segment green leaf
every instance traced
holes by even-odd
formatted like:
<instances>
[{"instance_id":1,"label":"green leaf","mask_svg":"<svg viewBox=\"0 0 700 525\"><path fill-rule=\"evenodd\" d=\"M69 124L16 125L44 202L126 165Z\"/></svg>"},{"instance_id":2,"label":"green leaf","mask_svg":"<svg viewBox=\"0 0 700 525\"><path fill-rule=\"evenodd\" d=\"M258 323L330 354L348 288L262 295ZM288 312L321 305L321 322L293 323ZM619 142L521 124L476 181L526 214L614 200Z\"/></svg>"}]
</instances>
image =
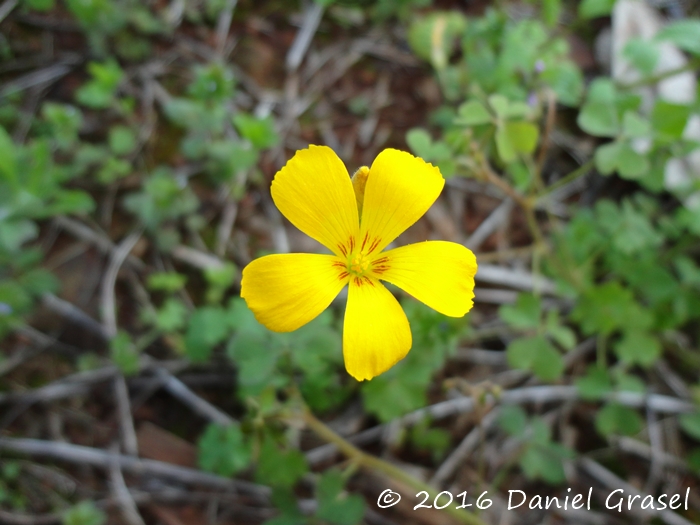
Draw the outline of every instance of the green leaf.
<instances>
[{"instance_id":1,"label":"green leaf","mask_svg":"<svg viewBox=\"0 0 700 525\"><path fill-rule=\"evenodd\" d=\"M640 432L643 425L643 421L637 412L625 406L615 403L610 403L601 408L596 416L595 423L596 428L600 434L607 437L616 434L632 436Z\"/></svg>"},{"instance_id":2,"label":"green leaf","mask_svg":"<svg viewBox=\"0 0 700 525\"><path fill-rule=\"evenodd\" d=\"M104 525L107 521L107 517L105 513L96 507L92 501L83 501L68 509L63 515L61 519L62 525Z\"/></svg>"},{"instance_id":3,"label":"green leaf","mask_svg":"<svg viewBox=\"0 0 700 525\"><path fill-rule=\"evenodd\" d=\"M256 471L256 479L261 483L275 487L292 487L308 470L308 466L304 455L298 450L294 449L284 451L277 446L272 438L268 435L264 439L259 455L258 463Z\"/></svg>"},{"instance_id":4,"label":"green leaf","mask_svg":"<svg viewBox=\"0 0 700 525\"><path fill-rule=\"evenodd\" d=\"M92 76L92 80L82 85L75 93L77 101L86 106L97 109L108 107L112 102L117 88L122 80L124 73L116 62L113 59L103 63L94 62L88 63L88 70Z\"/></svg>"},{"instance_id":5,"label":"green leaf","mask_svg":"<svg viewBox=\"0 0 700 525\"><path fill-rule=\"evenodd\" d=\"M633 150L629 143L623 141L620 145L617 155L617 169L619 174L622 178L634 180L643 176L650 170L650 164L647 157Z\"/></svg>"},{"instance_id":6,"label":"green leaf","mask_svg":"<svg viewBox=\"0 0 700 525\"><path fill-rule=\"evenodd\" d=\"M533 113L533 110L527 103L514 101L516 102L509 102L506 112L506 117L509 119L523 119L527 117Z\"/></svg>"},{"instance_id":7,"label":"green leaf","mask_svg":"<svg viewBox=\"0 0 700 525\"><path fill-rule=\"evenodd\" d=\"M634 206L630 200L626 199L622 203L620 209L611 202L606 200L599 201L596 206L596 218L600 229L611 239L615 249L624 254L631 255L636 253L640 254L647 250L659 247L663 242L663 237L651 224L648 214Z\"/></svg>"},{"instance_id":8,"label":"green leaf","mask_svg":"<svg viewBox=\"0 0 700 525\"><path fill-rule=\"evenodd\" d=\"M630 392L640 394L644 394L646 391L645 383L638 377L627 373L619 369L615 369L613 373L616 385L616 390L620 392Z\"/></svg>"},{"instance_id":9,"label":"green leaf","mask_svg":"<svg viewBox=\"0 0 700 525\"><path fill-rule=\"evenodd\" d=\"M619 343L617 343L614 348L616 353L622 362L629 365L639 365L648 368L653 365L660 356L662 351L661 344L655 336L648 332L637 330L626 331Z\"/></svg>"},{"instance_id":10,"label":"green leaf","mask_svg":"<svg viewBox=\"0 0 700 525\"><path fill-rule=\"evenodd\" d=\"M700 38L697 37L700 35L700 19L683 19L671 23L662 28L655 37L659 40L666 40L671 42L683 50L695 55L700 55Z\"/></svg>"},{"instance_id":11,"label":"green leaf","mask_svg":"<svg viewBox=\"0 0 700 525\"><path fill-rule=\"evenodd\" d=\"M629 60L633 66L645 75L651 75L654 71L659 60L660 52L658 45L654 42L637 37L629 40L623 50L623 56Z\"/></svg>"},{"instance_id":12,"label":"green leaf","mask_svg":"<svg viewBox=\"0 0 700 525\"><path fill-rule=\"evenodd\" d=\"M273 487L271 499L273 503L281 512L281 514L269 520L265 521L263 525L308 525L309 521L300 511L295 495L291 489L287 488Z\"/></svg>"},{"instance_id":13,"label":"green leaf","mask_svg":"<svg viewBox=\"0 0 700 525\"><path fill-rule=\"evenodd\" d=\"M125 177L131 173L132 167L130 163L125 160L109 156L97 173L98 180L103 184L109 184L121 178Z\"/></svg>"},{"instance_id":14,"label":"green leaf","mask_svg":"<svg viewBox=\"0 0 700 525\"><path fill-rule=\"evenodd\" d=\"M226 314L228 326L235 331L249 331L256 332L260 334L267 334L270 332L266 328L257 321L253 313L248 307L244 299L240 297L234 297L229 301L228 309Z\"/></svg>"},{"instance_id":15,"label":"green leaf","mask_svg":"<svg viewBox=\"0 0 700 525\"><path fill-rule=\"evenodd\" d=\"M411 443L416 449L430 453L434 461L440 461L450 447L452 439L450 433L444 429L440 428L430 428L428 419L426 418L411 428L408 435Z\"/></svg>"},{"instance_id":16,"label":"green leaf","mask_svg":"<svg viewBox=\"0 0 700 525\"><path fill-rule=\"evenodd\" d=\"M547 339L542 336L536 336L534 337L517 339L508 345L507 354L508 362L512 367L527 370L532 370L534 374L544 381L550 381L559 378L564 369L564 364L560 354L551 344Z\"/></svg>"},{"instance_id":17,"label":"green leaf","mask_svg":"<svg viewBox=\"0 0 700 525\"><path fill-rule=\"evenodd\" d=\"M170 293L183 289L187 281L187 277L185 275L175 272L157 272L149 275L147 279L147 285L149 289L156 291L162 291Z\"/></svg>"},{"instance_id":18,"label":"green leaf","mask_svg":"<svg viewBox=\"0 0 700 525\"><path fill-rule=\"evenodd\" d=\"M369 412L377 415L382 422L389 421L412 410L423 406L425 402L425 390L426 384L432 374L426 374L425 371L414 366L403 367L389 376L384 374L362 385L362 391L365 408ZM401 376L399 380L393 379L399 372ZM424 375L428 376L427 381Z\"/></svg>"},{"instance_id":19,"label":"green leaf","mask_svg":"<svg viewBox=\"0 0 700 525\"><path fill-rule=\"evenodd\" d=\"M560 353L545 339L546 344L542 346L532 363L532 371L538 378L544 381L553 381L561 377L564 370L564 362Z\"/></svg>"},{"instance_id":20,"label":"green leaf","mask_svg":"<svg viewBox=\"0 0 700 525\"><path fill-rule=\"evenodd\" d=\"M520 153L529 154L533 152L537 144L539 133L538 129L534 124L523 121L509 121L504 124L511 142L515 151Z\"/></svg>"},{"instance_id":21,"label":"green leaf","mask_svg":"<svg viewBox=\"0 0 700 525\"><path fill-rule=\"evenodd\" d=\"M74 190L62 189L55 192L54 197L54 201L48 205L47 209L50 215L65 215L72 214L81 215L89 213L95 209L95 203L92 197L84 191L80 190Z\"/></svg>"},{"instance_id":22,"label":"green leaf","mask_svg":"<svg viewBox=\"0 0 700 525\"><path fill-rule=\"evenodd\" d=\"M451 160L446 160L442 161L435 161L435 165L440 171L444 178L449 178L455 175L457 168L455 161Z\"/></svg>"},{"instance_id":23,"label":"green leaf","mask_svg":"<svg viewBox=\"0 0 700 525\"><path fill-rule=\"evenodd\" d=\"M541 302L540 297L533 294L525 293L519 293L514 305L502 305L499 309L499 314L504 321L513 328L522 329L534 329L539 327L541 312Z\"/></svg>"},{"instance_id":24,"label":"green leaf","mask_svg":"<svg viewBox=\"0 0 700 525\"><path fill-rule=\"evenodd\" d=\"M577 122L580 128L591 135L601 137L614 137L618 135L620 127L616 109L613 104L605 102L589 101L582 108L577 120Z\"/></svg>"},{"instance_id":25,"label":"green leaf","mask_svg":"<svg viewBox=\"0 0 700 525\"><path fill-rule=\"evenodd\" d=\"M432 140L428 132L422 128L411 128L406 134L406 142L411 149L416 155L425 159L430 159L432 148Z\"/></svg>"},{"instance_id":26,"label":"green leaf","mask_svg":"<svg viewBox=\"0 0 700 525\"><path fill-rule=\"evenodd\" d=\"M232 337L227 347L227 354L231 360L235 362L238 368L238 380L241 385L248 387L254 387L254 391L260 390L269 382L275 370L280 351L280 345L271 344L271 339L269 334L244 329Z\"/></svg>"},{"instance_id":27,"label":"green leaf","mask_svg":"<svg viewBox=\"0 0 700 525\"><path fill-rule=\"evenodd\" d=\"M237 267L232 263L227 261L223 265L219 266L206 268L204 271L204 275L209 285L207 291L206 298L209 303L220 303L223 296L233 283L237 274Z\"/></svg>"},{"instance_id":28,"label":"green leaf","mask_svg":"<svg viewBox=\"0 0 700 525\"><path fill-rule=\"evenodd\" d=\"M202 66L195 66L195 77L192 83L188 87L188 94L197 99L210 102L222 102L228 99L232 98L235 85L235 79L232 71L223 63L219 61Z\"/></svg>"},{"instance_id":29,"label":"green leaf","mask_svg":"<svg viewBox=\"0 0 700 525\"><path fill-rule=\"evenodd\" d=\"M204 470L227 477L232 476L244 469L249 465L251 457L250 445L246 440L238 424L236 423L226 426L212 424L208 425L205 431L198 441L198 458L199 466Z\"/></svg>"},{"instance_id":30,"label":"green leaf","mask_svg":"<svg viewBox=\"0 0 700 525\"><path fill-rule=\"evenodd\" d=\"M470 100L460 105L458 109L458 115L455 120L455 124L469 126L473 126L491 123L493 118L489 112L483 104L476 100Z\"/></svg>"},{"instance_id":31,"label":"green leaf","mask_svg":"<svg viewBox=\"0 0 700 525\"><path fill-rule=\"evenodd\" d=\"M342 474L336 470L326 470L318 481L316 489L316 495L318 503L317 515L321 520L325 520L335 525L356 525L361 521L365 511L365 506L363 498L355 494L349 495L344 493L344 479Z\"/></svg>"},{"instance_id":32,"label":"green leaf","mask_svg":"<svg viewBox=\"0 0 700 525\"><path fill-rule=\"evenodd\" d=\"M506 405L502 407L498 416L498 421L501 428L509 434L516 437L524 437L527 426L527 416L524 410L519 405Z\"/></svg>"},{"instance_id":33,"label":"green leaf","mask_svg":"<svg viewBox=\"0 0 700 525\"><path fill-rule=\"evenodd\" d=\"M679 275L682 282L686 285L691 286L696 288L700 288L700 268L690 257L685 256L675 258L673 263Z\"/></svg>"},{"instance_id":34,"label":"green leaf","mask_svg":"<svg viewBox=\"0 0 700 525\"><path fill-rule=\"evenodd\" d=\"M128 376L136 374L139 370L139 354L133 344L129 335L125 332L119 332L110 342L110 356L115 365L121 370L124 375Z\"/></svg>"},{"instance_id":35,"label":"green leaf","mask_svg":"<svg viewBox=\"0 0 700 525\"><path fill-rule=\"evenodd\" d=\"M42 115L49 125L51 129L52 137L62 149L68 149L78 140L78 133L83 121L82 114L79 109L71 105L45 102L42 107Z\"/></svg>"},{"instance_id":36,"label":"green leaf","mask_svg":"<svg viewBox=\"0 0 700 525\"><path fill-rule=\"evenodd\" d=\"M275 146L279 141L279 137L275 129L273 117L269 116L262 118L257 118L251 115L244 113L237 113L233 119L234 124L243 137L247 138L257 149L266 149Z\"/></svg>"},{"instance_id":37,"label":"green leaf","mask_svg":"<svg viewBox=\"0 0 700 525\"><path fill-rule=\"evenodd\" d=\"M16 279L21 284L26 291L37 297L47 293L56 293L60 288L61 283L54 274L42 268L33 268Z\"/></svg>"},{"instance_id":38,"label":"green leaf","mask_svg":"<svg viewBox=\"0 0 700 525\"><path fill-rule=\"evenodd\" d=\"M16 161L17 149L12 139L5 129L0 125L0 181L15 181L17 177L17 166Z\"/></svg>"},{"instance_id":39,"label":"green leaf","mask_svg":"<svg viewBox=\"0 0 700 525\"><path fill-rule=\"evenodd\" d=\"M137 140L135 134L129 127L121 125L117 125L110 128L108 138L108 143L111 150L115 155L122 156L127 155L133 152L137 145Z\"/></svg>"},{"instance_id":40,"label":"green leaf","mask_svg":"<svg viewBox=\"0 0 700 525\"><path fill-rule=\"evenodd\" d=\"M576 64L570 61L564 61L552 65L546 69L541 75L542 80L548 83L557 96L557 100L563 104L569 106L574 107L578 106L584 91L584 79L580 69Z\"/></svg>"},{"instance_id":41,"label":"green leaf","mask_svg":"<svg viewBox=\"0 0 700 525\"><path fill-rule=\"evenodd\" d=\"M312 375L327 373L332 368L342 363L342 337L340 333L331 327L323 324L323 318L318 318L295 332L292 346L303 350L292 352L291 357L293 361L304 373ZM330 314L326 319L331 318Z\"/></svg>"},{"instance_id":42,"label":"green leaf","mask_svg":"<svg viewBox=\"0 0 700 525\"><path fill-rule=\"evenodd\" d=\"M688 454L687 459L686 457L689 468L696 473L696 476L700 474L700 448L697 448Z\"/></svg>"},{"instance_id":43,"label":"green leaf","mask_svg":"<svg viewBox=\"0 0 700 525\"><path fill-rule=\"evenodd\" d=\"M700 413L696 412L691 414L683 414L679 416L679 421L682 429L690 436L696 440L700 441Z\"/></svg>"},{"instance_id":44,"label":"green leaf","mask_svg":"<svg viewBox=\"0 0 700 525\"><path fill-rule=\"evenodd\" d=\"M39 230L37 225L33 221L21 219L8 220L0 221L0 249L3 249L11 253L19 251L23 244L37 237Z\"/></svg>"},{"instance_id":45,"label":"green leaf","mask_svg":"<svg viewBox=\"0 0 700 525\"><path fill-rule=\"evenodd\" d=\"M663 140L673 141L681 138L692 110L691 106L676 104L657 99L651 114L651 123L654 130Z\"/></svg>"},{"instance_id":46,"label":"green leaf","mask_svg":"<svg viewBox=\"0 0 700 525\"><path fill-rule=\"evenodd\" d=\"M631 111L626 111L623 117L623 134L627 137L631 138L646 137L650 136L652 131L650 122L635 112Z\"/></svg>"},{"instance_id":47,"label":"green leaf","mask_svg":"<svg viewBox=\"0 0 700 525\"><path fill-rule=\"evenodd\" d=\"M545 325L545 333L563 348L567 350L573 349L576 344L576 334L569 328L560 324L559 314L557 310L550 310L547 314Z\"/></svg>"},{"instance_id":48,"label":"green leaf","mask_svg":"<svg viewBox=\"0 0 700 525\"><path fill-rule=\"evenodd\" d=\"M650 327L652 320L650 313L636 303L632 292L617 282L609 282L588 289L583 293L572 312L572 318L580 323L583 333L587 335L601 334L608 335L618 329L630 327L642 330Z\"/></svg>"},{"instance_id":49,"label":"green leaf","mask_svg":"<svg viewBox=\"0 0 700 525\"><path fill-rule=\"evenodd\" d=\"M6 480L12 481L18 478L21 472L22 468L21 464L17 461L4 460L3 464L0 467L0 476Z\"/></svg>"},{"instance_id":50,"label":"green leaf","mask_svg":"<svg viewBox=\"0 0 700 525\"><path fill-rule=\"evenodd\" d=\"M530 186L533 180L533 175L529 166L524 162L519 160L509 164L507 167L507 173L513 181L516 189L524 193L526 193Z\"/></svg>"},{"instance_id":51,"label":"green leaf","mask_svg":"<svg viewBox=\"0 0 700 525\"><path fill-rule=\"evenodd\" d=\"M204 112L204 105L200 102L184 98L172 97L164 106L164 111L166 115L170 120L179 125L186 128L198 128L199 120Z\"/></svg>"},{"instance_id":52,"label":"green leaf","mask_svg":"<svg viewBox=\"0 0 700 525\"><path fill-rule=\"evenodd\" d=\"M507 117L510 103L507 97L500 94L494 94L488 97L489 104L494 111L497 116L503 119Z\"/></svg>"},{"instance_id":53,"label":"green leaf","mask_svg":"<svg viewBox=\"0 0 700 525\"><path fill-rule=\"evenodd\" d=\"M561 5L561 0L543 0L542 5L542 17L545 22L548 26L552 27L556 26L560 16L562 6Z\"/></svg>"},{"instance_id":54,"label":"green leaf","mask_svg":"<svg viewBox=\"0 0 700 525\"><path fill-rule=\"evenodd\" d=\"M30 9L42 12L44 11L48 11L54 8L55 4L55 0L23 0L24 5L25 5Z\"/></svg>"},{"instance_id":55,"label":"green leaf","mask_svg":"<svg viewBox=\"0 0 700 525\"><path fill-rule=\"evenodd\" d=\"M184 304L178 299L171 297L166 300L161 308L157 311L155 324L158 329L168 333L177 331L184 326L188 310Z\"/></svg>"},{"instance_id":56,"label":"green leaf","mask_svg":"<svg viewBox=\"0 0 700 525\"><path fill-rule=\"evenodd\" d=\"M29 293L17 282L13 280L0 280L0 303L3 303L3 316L8 316L14 313L25 313L32 305L32 299Z\"/></svg>"},{"instance_id":57,"label":"green leaf","mask_svg":"<svg viewBox=\"0 0 700 525\"><path fill-rule=\"evenodd\" d=\"M616 0L584 0L579 4L578 13L582 18L587 19L605 16L609 15L611 13Z\"/></svg>"},{"instance_id":58,"label":"green leaf","mask_svg":"<svg viewBox=\"0 0 700 525\"><path fill-rule=\"evenodd\" d=\"M513 162L517 157L517 153L509 135L507 128L503 125L499 125L496 131L495 140L499 156L503 162L507 164Z\"/></svg>"},{"instance_id":59,"label":"green leaf","mask_svg":"<svg viewBox=\"0 0 700 525\"><path fill-rule=\"evenodd\" d=\"M576 382L576 386L582 399L589 400L598 400L602 399L611 392L613 387L609 373L605 369L592 364L586 371L586 375L580 378Z\"/></svg>"},{"instance_id":60,"label":"green leaf","mask_svg":"<svg viewBox=\"0 0 700 525\"><path fill-rule=\"evenodd\" d=\"M530 479L541 479L553 485L559 484L566 479L562 463L562 455L565 450L563 447L556 447L554 443L547 446L533 445L527 447L520 459L520 465L525 475Z\"/></svg>"},{"instance_id":61,"label":"green leaf","mask_svg":"<svg viewBox=\"0 0 700 525\"><path fill-rule=\"evenodd\" d=\"M214 346L224 340L228 334L229 328L226 313L222 308L210 306L212 307L202 307L196 310L192 315L190 319L188 329L185 338L185 347L187 355L193 362L202 362L208 359L212 351Z\"/></svg>"},{"instance_id":62,"label":"green leaf","mask_svg":"<svg viewBox=\"0 0 700 525\"><path fill-rule=\"evenodd\" d=\"M592 81L588 89L587 96L587 102L594 102L615 105L618 100L618 95L616 87L613 81L607 77L599 77Z\"/></svg>"}]
</instances>

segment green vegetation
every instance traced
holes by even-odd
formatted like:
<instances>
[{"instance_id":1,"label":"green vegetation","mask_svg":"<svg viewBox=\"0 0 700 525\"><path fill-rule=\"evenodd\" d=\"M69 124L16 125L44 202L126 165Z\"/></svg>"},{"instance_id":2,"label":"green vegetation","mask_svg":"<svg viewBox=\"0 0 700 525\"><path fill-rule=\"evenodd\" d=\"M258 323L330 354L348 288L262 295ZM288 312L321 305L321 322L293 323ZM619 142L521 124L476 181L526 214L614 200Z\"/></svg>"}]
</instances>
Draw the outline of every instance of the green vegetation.
<instances>
[{"instance_id":1,"label":"green vegetation","mask_svg":"<svg viewBox=\"0 0 700 525\"><path fill-rule=\"evenodd\" d=\"M145 3L134 0L22 0L2 22L0 113L0 405L11 410L0 418L0 512L52 516L66 525L97 525L122 519L119 506L107 501L115 481L109 463L94 472L11 444L20 438L63 441L110 451L136 427L141 448L145 421L186 444L197 460L187 466L218 476L218 489L230 478L257 484L253 523L354 525L368 521L371 510L400 523L405 511L378 509L370 478L385 488L398 484L412 507L420 490L461 492L502 497L511 485L557 494L578 483L577 458L593 458L621 478L656 494L663 490L657 469L679 468L679 486L697 486L700 467L700 178L695 169L700 140L687 132L700 116L700 97L683 104L639 91L681 71L695 75L700 68L700 11L669 23L653 39L631 38L619 51L638 79L630 83L610 76L600 64L583 67L571 49L572 38L591 50L596 30L607 26L616 0L496 2L484 11L438 10L427 0L323 1L323 18L301 70L285 71L284 56L297 30L288 23L299 7L274 1L278 15L263 3L222 1ZM335 305L295 333L273 333L258 323L239 295L241 270L254 257L286 249L306 251L270 204L270 179L292 153L310 142L335 147L351 169L370 162L382 147L401 147L438 166L448 182L442 200L461 243L507 198L515 207L475 250L480 266L499 265L520 284L477 280L476 307L465 319L446 318L404 294L399 297L412 327L413 348L403 361L371 382L357 383L344 372L342 350L343 309ZM415 472L430 478L472 434L479 437L448 475L429 487ZM463 523L499 523L496 513L458 510L452 505L444 510ZM69 52L80 56L49 81L30 76ZM678 71L659 70L665 45L674 44L688 60ZM187 504L199 509L230 505L234 516L243 503L214 495ZM423 239L445 237L438 218L423 222ZM51 60L32 54L52 38L58 50ZM128 384L125 423L122 401L109 381ZM698 521L700 510L694 502L684 519ZM479 291L495 287L500 294L484 300ZM469 349L480 348L489 358L481 363ZM672 458L648 465L658 451ZM71 492L60 484L64 477L77 485ZM319 449L329 440L341 453ZM176 458L143 456L183 465ZM49 384L58 388L31 398Z\"/></svg>"}]
</instances>

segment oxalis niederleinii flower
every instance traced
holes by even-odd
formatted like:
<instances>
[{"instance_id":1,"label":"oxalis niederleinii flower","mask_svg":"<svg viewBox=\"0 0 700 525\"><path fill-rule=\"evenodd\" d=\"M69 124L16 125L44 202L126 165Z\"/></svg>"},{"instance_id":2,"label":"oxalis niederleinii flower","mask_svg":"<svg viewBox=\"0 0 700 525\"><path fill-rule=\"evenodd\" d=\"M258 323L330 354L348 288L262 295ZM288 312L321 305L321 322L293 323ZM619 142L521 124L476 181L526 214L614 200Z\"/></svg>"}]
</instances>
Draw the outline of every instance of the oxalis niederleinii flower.
<instances>
[{"instance_id":1,"label":"oxalis niederleinii flower","mask_svg":"<svg viewBox=\"0 0 700 525\"><path fill-rule=\"evenodd\" d=\"M299 328L312 320L328 307L344 286L349 286L343 333L343 352L346 369L357 380L371 379L389 369L407 354L413 344L409 323L398 301L380 281L392 283L440 313L454 317L464 316L473 306L474 276L478 267L474 254L461 244L444 241L427 241L383 251L399 235L418 220L437 199L444 185L444 180L438 168L406 152L386 148L377 156L370 168L361 167L351 179L342 161L329 147L312 145L307 149L298 151L275 176L271 188L272 197L279 210L295 226L330 250L333 255L296 253L268 255L255 260L243 269L241 294L259 322L275 332L289 332Z\"/></svg>"}]
</instances>

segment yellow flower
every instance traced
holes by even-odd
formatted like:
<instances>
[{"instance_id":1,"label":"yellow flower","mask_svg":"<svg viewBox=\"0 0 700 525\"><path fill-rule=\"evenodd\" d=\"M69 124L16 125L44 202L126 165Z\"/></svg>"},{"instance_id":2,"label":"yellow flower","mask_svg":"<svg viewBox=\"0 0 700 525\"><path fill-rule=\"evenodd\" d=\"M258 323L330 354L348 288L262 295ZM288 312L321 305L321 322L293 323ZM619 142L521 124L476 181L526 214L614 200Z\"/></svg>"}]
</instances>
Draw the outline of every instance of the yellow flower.
<instances>
[{"instance_id":1,"label":"yellow flower","mask_svg":"<svg viewBox=\"0 0 700 525\"><path fill-rule=\"evenodd\" d=\"M327 308L345 285L349 287L343 334L343 353L347 371L358 380L370 379L389 369L407 354L412 344L409 322L399 303L379 280L394 284L437 311L448 316L461 317L473 306L474 277L477 267L474 254L462 245L444 241L428 241L383 251L394 239L419 219L437 199L445 183L439 169L408 153L388 148L379 154L370 168L361 167L351 179L343 163L328 146L312 146L299 152L275 175L270 192L277 207L296 227L328 248L333 254L285 254L269 255L253 261L243 270L241 294L259 322L275 332L292 332L312 320Z\"/></svg>"}]
</instances>

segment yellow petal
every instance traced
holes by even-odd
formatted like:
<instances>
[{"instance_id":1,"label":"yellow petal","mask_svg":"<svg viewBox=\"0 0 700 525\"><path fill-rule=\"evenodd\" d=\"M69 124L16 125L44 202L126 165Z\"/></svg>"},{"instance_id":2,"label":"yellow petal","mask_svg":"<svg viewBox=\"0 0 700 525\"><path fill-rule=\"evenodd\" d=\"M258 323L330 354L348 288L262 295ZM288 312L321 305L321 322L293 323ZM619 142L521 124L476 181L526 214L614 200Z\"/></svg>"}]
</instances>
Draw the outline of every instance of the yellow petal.
<instances>
[{"instance_id":1,"label":"yellow petal","mask_svg":"<svg viewBox=\"0 0 700 525\"><path fill-rule=\"evenodd\" d=\"M365 245L363 251L368 254L379 252L421 217L437 199L444 185L444 180L438 168L406 152L386 148L376 158L371 166L366 185L360 231L361 246Z\"/></svg>"},{"instance_id":2,"label":"yellow petal","mask_svg":"<svg viewBox=\"0 0 700 525\"><path fill-rule=\"evenodd\" d=\"M374 261L372 266L374 275L399 287L435 310L448 316L461 317L473 307L474 276L477 270L476 258L470 250L460 244L444 241L427 241L398 248L381 253L379 258Z\"/></svg>"},{"instance_id":3,"label":"yellow petal","mask_svg":"<svg viewBox=\"0 0 700 525\"><path fill-rule=\"evenodd\" d=\"M344 255L350 243L357 239L359 227L359 220L355 195L350 177L343 163L330 147L310 145L308 149L299 150L275 176L271 188L272 197L277 207L286 218L299 229L324 245L337 255Z\"/></svg>"},{"instance_id":4,"label":"yellow petal","mask_svg":"<svg viewBox=\"0 0 700 525\"><path fill-rule=\"evenodd\" d=\"M412 342L409 324L404 312L396 299L379 281L367 277L361 278L352 278L349 284L349 292L344 322L343 343L343 350L346 369L358 381L370 379L386 371L404 357L410 349Z\"/></svg>"},{"instance_id":5,"label":"yellow petal","mask_svg":"<svg viewBox=\"0 0 700 525\"><path fill-rule=\"evenodd\" d=\"M345 265L334 256L318 254L277 254L263 257L255 260L245 267L242 274L241 294L259 322L271 330L278 332L287 332L295 330L312 320L327 308L348 281Z\"/></svg>"}]
</instances>

